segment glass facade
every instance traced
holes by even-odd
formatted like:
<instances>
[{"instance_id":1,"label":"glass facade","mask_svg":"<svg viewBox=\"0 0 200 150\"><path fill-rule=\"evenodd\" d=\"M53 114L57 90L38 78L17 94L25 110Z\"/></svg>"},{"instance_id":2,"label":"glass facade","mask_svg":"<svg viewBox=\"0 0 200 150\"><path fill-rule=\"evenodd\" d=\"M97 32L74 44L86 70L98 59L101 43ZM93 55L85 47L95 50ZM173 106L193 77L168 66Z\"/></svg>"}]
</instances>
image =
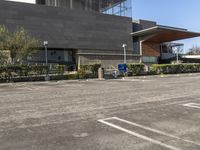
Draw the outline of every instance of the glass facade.
<instances>
[{"instance_id":1,"label":"glass facade","mask_svg":"<svg viewBox=\"0 0 200 150\"><path fill-rule=\"evenodd\" d=\"M184 44L182 43L176 43L168 42L170 43L165 43L161 44L161 53L169 53L176 54L177 50L182 51L183 51L184 48Z\"/></svg>"},{"instance_id":2,"label":"glass facade","mask_svg":"<svg viewBox=\"0 0 200 150\"><path fill-rule=\"evenodd\" d=\"M97 11L101 13L120 16L132 17L132 0L36 0L36 3L39 4L44 4L50 6L61 7L65 7L73 9L89 10L93 11Z\"/></svg>"},{"instance_id":3,"label":"glass facade","mask_svg":"<svg viewBox=\"0 0 200 150\"><path fill-rule=\"evenodd\" d=\"M120 16L132 17L132 0L123 0L119 1L117 2L116 0L116 3L112 2L111 3L110 5L109 2L106 6L101 8L100 11L101 12L105 14L108 14ZM114 0L110 0L112 1Z\"/></svg>"},{"instance_id":4,"label":"glass facade","mask_svg":"<svg viewBox=\"0 0 200 150\"><path fill-rule=\"evenodd\" d=\"M140 54L140 45L139 38L133 38L133 53L136 54Z\"/></svg>"},{"instance_id":5,"label":"glass facade","mask_svg":"<svg viewBox=\"0 0 200 150\"><path fill-rule=\"evenodd\" d=\"M148 56L143 56L142 58L142 62L145 63L158 63L158 57Z\"/></svg>"}]
</instances>

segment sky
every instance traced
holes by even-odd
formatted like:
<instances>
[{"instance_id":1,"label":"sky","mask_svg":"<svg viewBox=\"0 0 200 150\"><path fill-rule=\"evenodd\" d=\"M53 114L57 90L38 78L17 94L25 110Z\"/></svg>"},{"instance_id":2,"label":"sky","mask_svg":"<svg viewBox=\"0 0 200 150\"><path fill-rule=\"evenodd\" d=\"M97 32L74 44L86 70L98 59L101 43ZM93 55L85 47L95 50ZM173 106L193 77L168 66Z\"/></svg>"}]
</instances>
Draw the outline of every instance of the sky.
<instances>
[{"instance_id":1,"label":"sky","mask_svg":"<svg viewBox=\"0 0 200 150\"><path fill-rule=\"evenodd\" d=\"M158 24L170 26L185 28L191 31L200 32L200 0L132 0L133 6L133 18L134 20L138 19L142 19L156 21ZM195 38L191 39L182 41L177 41L179 42L183 42L185 45L185 51L186 51L194 46L200 46L200 38ZM35 0L11 0L14 1L18 1L22 2L35 3Z\"/></svg>"},{"instance_id":2,"label":"sky","mask_svg":"<svg viewBox=\"0 0 200 150\"><path fill-rule=\"evenodd\" d=\"M133 0L133 19L144 19L149 20L156 21L158 24L171 26L185 28L189 30L189 31L200 32L200 0ZM179 41L177 42L183 42L185 45L185 51L186 51L194 46L200 46L200 38L194 38L189 40Z\"/></svg>"}]
</instances>

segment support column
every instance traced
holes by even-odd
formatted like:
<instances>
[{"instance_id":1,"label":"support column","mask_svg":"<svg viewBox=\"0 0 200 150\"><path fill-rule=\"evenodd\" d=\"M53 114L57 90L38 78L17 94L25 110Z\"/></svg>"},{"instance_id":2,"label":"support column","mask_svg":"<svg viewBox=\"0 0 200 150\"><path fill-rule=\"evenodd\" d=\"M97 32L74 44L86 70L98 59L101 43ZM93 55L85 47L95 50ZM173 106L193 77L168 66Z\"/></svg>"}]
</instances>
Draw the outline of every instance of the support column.
<instances>
[{"instance_id":1,"label":"support column","mask_svg":"<svg viewBox=\"0 0 200 150\"><path fill-rule=\"evenodd\" d=\"M144 41L140 41L140 48L139 46L140 50L140 63L142 63L142 54L143 56L142 51L142 42Z\"/></svg>"},{"instance_id":2,"label":"support column","mask_svg":"<svg viewBox=\"0 0 200 150\"><path fill-rule=\"evenodd\" d=\"M73 9L73 0L70 0L70 9Z\"/></svg>"}]
</instances>

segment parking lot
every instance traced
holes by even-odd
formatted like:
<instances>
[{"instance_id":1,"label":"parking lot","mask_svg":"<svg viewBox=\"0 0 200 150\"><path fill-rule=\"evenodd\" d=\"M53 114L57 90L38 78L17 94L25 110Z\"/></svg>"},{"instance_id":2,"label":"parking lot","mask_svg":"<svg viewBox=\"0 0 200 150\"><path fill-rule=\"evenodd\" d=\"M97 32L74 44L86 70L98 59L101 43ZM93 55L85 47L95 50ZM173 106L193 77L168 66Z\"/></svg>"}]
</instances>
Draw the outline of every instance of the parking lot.
<instances>
[{"instance_id":1,"label":"parking lot","mask_svg":"<svg viewBox=\"0 0 200 150\"><path fill-rule=\"evenodd\" d=\"M16 83L0 84L0 150L200 150L200 74L186 74L181 75L146 77L138 77L115 80L93 80L46 82L20 83Z\"/></svg>"}]
</instances>

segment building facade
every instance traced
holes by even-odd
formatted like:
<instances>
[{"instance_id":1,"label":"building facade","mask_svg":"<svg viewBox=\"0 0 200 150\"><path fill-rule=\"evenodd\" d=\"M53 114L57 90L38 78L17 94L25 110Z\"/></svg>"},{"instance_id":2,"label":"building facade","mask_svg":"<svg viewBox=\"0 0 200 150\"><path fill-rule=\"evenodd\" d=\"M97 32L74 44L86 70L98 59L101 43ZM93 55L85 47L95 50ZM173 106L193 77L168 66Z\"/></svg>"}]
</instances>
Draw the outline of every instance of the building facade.
<instances>
[{"instance_id":1,"label":"building facade","mask_svg":"<svg viewBox=\"0 0 200 150\"><path fill-rule=\"evenodd\" d=\"M161 46L166 42L199 36L200 34L189 32L184 29L160 26L154 22L141 20L134 22L132 20L132 15L131 0L36 0L36 4L30 4L5 1L0 1L0 24L6 26L10 31L14 31L20 27L24 27L33 36L37 38L41 41L40 52L36 55L28 57L28 61L34 63L45 63L45 57L43 41L48 41L48 63L54 63L63 64L76 66L76 68L81 65L99 63L101 63L103 67L112 67L124 62L124 50L121 45L126 44L126 55L127 63L138 63L142 62L147 63L158 63L158 60L161 56Z\"/></svg>"},{"instance_id":2,"label":"building facade","mask_svg":"<svg viewBox=\"0 0 200 150\"><path fill-rule=\"evenodd\" d=\"M160 25L155 22L151 21L143 20L138 20L133 22L133 31L131 34L133 37L133 50L138 51L140 51L141 58L141 62L145 64L166 63L170 63L170 61L177 57L177 53L180 53L183 48L184 44L182 43L177 43L173 41L181 40L200 36L200 33L188 31L187 29L180 28Z\"/></svg>"},{"instance_id":3,"label":"building facade","mask_svg":"<svg viewBox=\"0 0 200 150\"><path fill-rule=\"evenodd\" d=\"M38 3L46 5L38 5L4 1L0 1L0 23L8 27L12 31L16 30L19 27L24 27L32 35L38 38L41 42L41 48L43 48L42 41L48 41L48 59L50 63L72 64L77 66L86 64L97 63L101 63L103 67L107 67L110 65L115 66L119 63L123 63L123 51L122 44L127 43L127 62L139 62L140 57L138 53L134 53L131 33L132 31L132 18L123 16L111 15L100 13L98 9L91 7L92 10L87 11L78 6L83 4L83 0L61 0L58 2L65 2L64 7L54 7L55 3L51 3L48 1L38 1ZM28 58L30 62L44 62L44 51L41 51L39 55ZM111 10L112 8L125 1L117 1L109 4ZM101 9L106 9L106 5L105 7L101 7ZM72 8L65 6L72 5ZM74 2L71 4L68 2ZM51 6L45 6L47 5L53 5ZM90 7L86 8L90 10Z\"/></svg>"},{"instance_id":4,"label":"building facade","mask_svg":"<svg viewBox=\"0 0 200 150\"><path fill-rule=\"evenodd\" d=\"M36 0L36 4L40 4L49 6L60 7L71 9L90 11L94 11L105 14L116 15L121 16L132 17L132 1L130 0Z\"/></svg>"}]
</instances>

